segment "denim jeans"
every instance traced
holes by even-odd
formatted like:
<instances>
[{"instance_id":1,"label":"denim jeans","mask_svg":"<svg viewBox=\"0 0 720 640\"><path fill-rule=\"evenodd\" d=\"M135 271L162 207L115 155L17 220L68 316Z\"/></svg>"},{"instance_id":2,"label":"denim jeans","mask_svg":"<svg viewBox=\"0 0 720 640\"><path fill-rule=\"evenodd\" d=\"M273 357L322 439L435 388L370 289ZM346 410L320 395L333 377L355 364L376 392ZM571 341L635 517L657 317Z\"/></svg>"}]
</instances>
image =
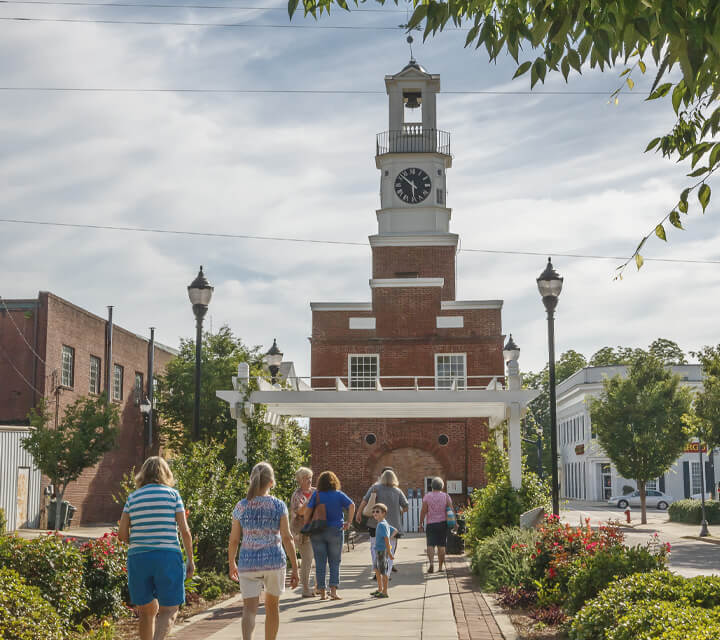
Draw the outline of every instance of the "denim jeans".
<instances>
[{"instance_id":1,"label":"denim jeans","mask_svg":"<svg viewBox=\"0 0 720 640\"><path fill-rule=\"evenodd\" d=\"M329 587L339 586L339 582L340 566L343 542L343 530L336 527L331 526L316 534L311 537L311 541L315 560L316 576L316 586L321 589L326 589L326 564L329 564L330 570L330 576Z\"/></svg>"}]
</instances>

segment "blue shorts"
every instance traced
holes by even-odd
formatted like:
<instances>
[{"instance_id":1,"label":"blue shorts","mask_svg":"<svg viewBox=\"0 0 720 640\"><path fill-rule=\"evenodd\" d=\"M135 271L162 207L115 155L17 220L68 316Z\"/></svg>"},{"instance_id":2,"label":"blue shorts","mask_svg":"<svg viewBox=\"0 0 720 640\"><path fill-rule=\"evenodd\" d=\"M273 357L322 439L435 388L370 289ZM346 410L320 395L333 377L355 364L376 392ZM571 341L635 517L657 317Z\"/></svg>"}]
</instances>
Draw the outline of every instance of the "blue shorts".
<instances>
[{"instance_id":1,"label":"blue shorts","mask_svg":"<svg viewBox=\"0 0 720 640\"><path fill-rule=\"evenodd\" d=\"M185 575L185 567L181 552L170 550L157 550L138 553L128 556L127 561L128 583L131 603L138 606L143 606L157 599L160 606L168 607L181 605L185 599L184 585Z\"/></svg>"}]
</instances>

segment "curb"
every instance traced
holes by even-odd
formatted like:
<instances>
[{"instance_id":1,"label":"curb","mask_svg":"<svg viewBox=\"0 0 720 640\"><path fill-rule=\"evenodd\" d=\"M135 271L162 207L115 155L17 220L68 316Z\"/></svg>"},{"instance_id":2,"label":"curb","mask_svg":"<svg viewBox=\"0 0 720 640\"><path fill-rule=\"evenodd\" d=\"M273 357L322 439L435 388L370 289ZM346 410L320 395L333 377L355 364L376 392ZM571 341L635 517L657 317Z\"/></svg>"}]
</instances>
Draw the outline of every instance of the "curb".
<instances>
[{"instance_id":1,"label":"curb","mask_svg":"<svg viewBox=\"0 0 720 640\"><path fill-rule=\"evenodd\" d=\"M518 640L519 636L509 616L497 603L493 594L481 592L481 595L491 612L505 640Z\"/></svg>"},{"instance_id":2,"label":"curb","mask_svg":"<svg viewBox=\"0 0 720 640\"><path fill-rule=\"evenodd\" d=\"M171 637L178 633L185 630L189 627L198 622L205 620L213 615L217 611L225 608L231 605L242 602L242 594L238 594L216 604L202 612L185 619L179 623L175 622L167 637Z\"/></svg>"},{"instance_id":3,"label":"curb","mask_svg":"<svg viewBox=\"0 0 720 640\"><path fill-rule=\"evenodd\" d=\"M681 536L682 539L695 540L716 545L720 545L720 538L703 537L697 536Z\"/></svg>"}]
</instances>

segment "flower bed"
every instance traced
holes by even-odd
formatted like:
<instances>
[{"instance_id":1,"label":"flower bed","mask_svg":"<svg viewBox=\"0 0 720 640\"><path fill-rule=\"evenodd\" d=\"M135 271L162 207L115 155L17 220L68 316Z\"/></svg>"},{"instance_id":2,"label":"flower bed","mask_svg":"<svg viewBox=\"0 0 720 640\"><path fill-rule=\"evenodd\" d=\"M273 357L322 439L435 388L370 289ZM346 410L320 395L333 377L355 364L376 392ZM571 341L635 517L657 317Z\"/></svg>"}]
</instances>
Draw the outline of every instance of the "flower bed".
<instances>
[{"instance_id":1,"label":"flower bed","mask_svg":"<svg viewBox=\"0 0 720 640\"><path fill-rule=\"evenodd\" d=\"M491 536L477 542L473 553L471 565L483 586L500 592L499 601L509 607L529 607L529 616L546 625L561 625L616 579L639 572L652 571L665 568L669 545L660 544L656 536L647 544L629 548L623 546L623 535L618 526L611 524L593 529L587 520L585 526L575 527L561 523L557 517L548 516L538 530L524 530L514 527L501 529Z\"/></svg>"}]
</instances>

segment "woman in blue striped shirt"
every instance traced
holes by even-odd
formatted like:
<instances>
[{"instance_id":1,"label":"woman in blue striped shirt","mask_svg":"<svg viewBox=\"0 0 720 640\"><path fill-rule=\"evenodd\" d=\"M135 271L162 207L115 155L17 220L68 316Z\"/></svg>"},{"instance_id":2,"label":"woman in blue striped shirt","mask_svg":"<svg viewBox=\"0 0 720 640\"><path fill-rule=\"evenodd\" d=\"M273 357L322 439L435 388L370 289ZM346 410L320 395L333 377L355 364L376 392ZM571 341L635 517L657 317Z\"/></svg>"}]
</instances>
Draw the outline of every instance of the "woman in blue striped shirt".
<instances>
[{"instance_id":1,"label":"woman in blue striped shirt","mask_svg":"<svg viewBox=\"0 0 720 640\"><path fill-rule=\"evenodd\" d=\"M162 457L154 456L147 459L135 479L137 489L128 496L119 525L118 539L129 543L127 564L128 580L131 602L136 605L139 617L139 631L141 640L164 640L173 624L180 604L184 603L184 580L194 574L191 533L187 523L184 505L179 493L173 487L174 477L166 461ZM187 566L184 566L178 535L178 528L182 537L187 556Z\"/></svg>"}]
</instances>

